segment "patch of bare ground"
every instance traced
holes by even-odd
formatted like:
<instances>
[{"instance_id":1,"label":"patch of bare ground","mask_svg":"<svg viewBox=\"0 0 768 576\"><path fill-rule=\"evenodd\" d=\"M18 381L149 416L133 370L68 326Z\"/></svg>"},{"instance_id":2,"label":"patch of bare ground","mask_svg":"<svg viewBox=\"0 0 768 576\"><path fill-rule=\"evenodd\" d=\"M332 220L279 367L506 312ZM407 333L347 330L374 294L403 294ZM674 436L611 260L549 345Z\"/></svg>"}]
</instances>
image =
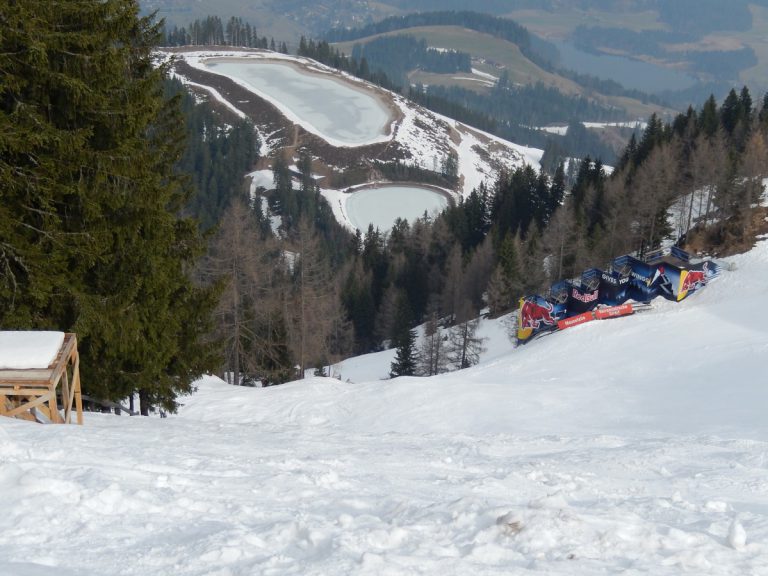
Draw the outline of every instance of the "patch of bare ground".
<instances>
[{"instance_id":1,"label":"patch of bare ground","mask_svg":"<svg viewBox=\"0 0 768 576\"><path fill-rule=\"evenodd\" d=\"M684 249L692 253L701 254L709 254L719 257L725 257L746 252L752 249L755 245L759 236L768 234L768 207L757 207L750 213L750 220L746 228L746 232L742 234L734 230L734 226L727 225L723 228L716 225L706 228L696 227L689 232Z\"/></svg>"}]
</instances>

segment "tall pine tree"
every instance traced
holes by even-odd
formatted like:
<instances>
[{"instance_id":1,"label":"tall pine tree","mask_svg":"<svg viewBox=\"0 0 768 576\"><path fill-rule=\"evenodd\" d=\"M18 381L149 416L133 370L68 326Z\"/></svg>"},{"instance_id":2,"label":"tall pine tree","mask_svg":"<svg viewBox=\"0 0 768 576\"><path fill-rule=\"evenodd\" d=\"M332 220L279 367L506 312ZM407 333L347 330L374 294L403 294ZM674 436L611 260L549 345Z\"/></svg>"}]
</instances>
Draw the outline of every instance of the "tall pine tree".
<instances>
[{"instance_id":1,"label":"tall pine tree","mask_svg":"<svg viewBox=\"0 0 768 576\"><path fill-rule=\"evenodd\" d=\"M195 222L178 217L188 195L183 181L173 170L183 148L178 101L165 99L161 84L167 70L152 63L151 51L160 29L151 17L141 18L136 0L86 0L74 3L31 0L9 5L0 40L0 143L3 210L0 214L0 265L4 265L0 287L0 324L5 327L44 327L78 331L81 343L81 370L86 393L113 400L139 391L144 414L155 404L173 410L177 395L189 391L194 378L214 365L212 355L200 339L207 330L216 293L195 287L189 274L203 247Z\"/></svg>"}]
</instances>

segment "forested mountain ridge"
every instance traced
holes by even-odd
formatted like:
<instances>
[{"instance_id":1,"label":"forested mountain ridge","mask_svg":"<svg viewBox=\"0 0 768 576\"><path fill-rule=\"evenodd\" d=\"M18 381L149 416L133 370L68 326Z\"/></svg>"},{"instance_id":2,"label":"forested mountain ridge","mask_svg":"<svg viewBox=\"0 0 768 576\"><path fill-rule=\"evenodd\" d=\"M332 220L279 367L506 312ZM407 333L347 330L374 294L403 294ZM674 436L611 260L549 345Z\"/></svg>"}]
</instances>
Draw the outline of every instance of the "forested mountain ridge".
<instances>
[{"instance_id":1,"label":"forested mountain ridge","mask_svg":"<svg viewBox=\"0 0 768 576\"><path fill-rule=\"evenodd\" d=\"M657 104L645 103L630 97L654 99L611 83L577 75L569 78L541 68L526 58L517 46L503 39L519 37L522 44L529 44L526 31L511 22L481 14L464 12L420 14L411 17L388 19L382 23L387 29L396 28L393 32L356 42L332 45L325 40L316 41L301 36L296 53L405 95L432 110L503 138L544 149L557 148L562 154L574 156L586 153L612 161L617 152L616 142L625 141L631 133L633 123L654 113L671 114L671 110ZM166 28L164 46L245 46L291 52L285 44L259 36L255 26L234 17L225 20L210 16L179 27ZM592 132L576 122L615 122L629 120L628 127L611 127ZM547 124L573 125L565 135L554 135L536 129ZM447 23L443 26L411 28L407 26L435 21ZM464 20L475 29L491 31L495 36L454 25Z\"/></svg>"},{"instance_id":2,"label":"forested mountain ridge","mask_svg":"<svg viewBox=\"0 0 768 576\"><path fill-rule=\"evenodd\" d=\"M577 43L585 51L607 55L624 55L629 59L655 63L664 68L689 73L698 79L697 87L670 95L682 107L702 100L711 92L722 99L730 87L746 84L761 90L768 88L764 80L768 75L768 52L764 49L761 32L768 21L768 7L765 0L736 0L725 5L717 0L686 0L673 2L658 0L587 0L576 2L553 0L538 2L530 0L480 0L472 5L471 10L514 20L540 38ZM244 5L233 0L224 0L217 5L222 15L234 15L259 24L279 41L286 41L291 51L295 50L301 35L319 37L331 28L355 28L379 22L390 16L404 16L416 12L467 10L467 4L453 0L386 0L382 2L351 2L347 0L293 1L288 4L271 0L260 0ZM146 10L158 9L172 24L181 25L210 14L210 9L190 0L143 0Z\"/></svg>"}]
</instances>

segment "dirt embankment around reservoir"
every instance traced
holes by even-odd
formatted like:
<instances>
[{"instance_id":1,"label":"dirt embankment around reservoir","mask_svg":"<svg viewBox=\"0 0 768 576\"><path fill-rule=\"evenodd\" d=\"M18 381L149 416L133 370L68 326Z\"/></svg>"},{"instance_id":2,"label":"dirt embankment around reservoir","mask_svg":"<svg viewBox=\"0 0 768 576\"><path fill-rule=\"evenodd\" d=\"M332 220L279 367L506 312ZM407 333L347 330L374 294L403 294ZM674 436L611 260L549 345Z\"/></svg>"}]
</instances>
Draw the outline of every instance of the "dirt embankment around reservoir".
<instances>
[{"instance_id":1,"label":"dirt embankment around reservoir","mask_svg":"<svg viewBox=\"0 0 768 576\"><path fill-rule=\"evenodd\" d=\"M230 104L247 116L258 129L260 134L268 139L273 155L282 150L287 157L296 159L303 148L313 156L313 171L325 177L326 183L341 187L359 184L375 178L377 174L375 161L390 162L406 160L408 156L391 133L389 141L354 147L333 146L318 136L307 131L300 125L289 120L273 104L229 78L192 66L181 57L174 62L175 73L191 82L214 89ZM389 129L396 132L403 114L387 93L375 88L367 90L353 82L345 80L339 76L332 78L354 89L374 93L381 102L386 105L391 114ZM226 118L236 119L236 114L227 105L212 97L209 91L191 84L190 89L204 97ZM272 164L273 156L260 159L258 168L268 168ZM300 64L288 63L302 68Z\"/></svg>"}]
</instances>

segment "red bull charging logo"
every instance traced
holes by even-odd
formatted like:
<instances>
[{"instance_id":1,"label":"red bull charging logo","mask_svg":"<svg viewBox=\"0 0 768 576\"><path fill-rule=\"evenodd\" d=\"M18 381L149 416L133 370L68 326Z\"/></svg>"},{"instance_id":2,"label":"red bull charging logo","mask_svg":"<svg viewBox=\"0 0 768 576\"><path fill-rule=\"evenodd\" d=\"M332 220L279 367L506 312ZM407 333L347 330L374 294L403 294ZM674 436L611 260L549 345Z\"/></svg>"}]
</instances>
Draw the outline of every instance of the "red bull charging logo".
<instances>
[{"instance_id":1,"label":"red bull charging logo","mask_svg":"<svg viewBox=\"0 0 768 576\"><path fill-rule=\"evenodd\" d=\"M707 283L708 263L705 263L702 271L688 271L683 280L680 290L681 293L689 290L693 290Z\"/></svg>"},{"instance_id":2,"label":"red bull charging logo","mask_svg":"<svg viewBox=\"0 0 768 576\"><path fill-rule=\"evenodd\" d=\"M526 328L539 329L541 322L548 326L553 326L556 322L552 314L554 309L553 304L546 302L542 305L532 300L526 300L522 305L520 312L520 327L524 329Z\"/></svg>"}]
</instances>

